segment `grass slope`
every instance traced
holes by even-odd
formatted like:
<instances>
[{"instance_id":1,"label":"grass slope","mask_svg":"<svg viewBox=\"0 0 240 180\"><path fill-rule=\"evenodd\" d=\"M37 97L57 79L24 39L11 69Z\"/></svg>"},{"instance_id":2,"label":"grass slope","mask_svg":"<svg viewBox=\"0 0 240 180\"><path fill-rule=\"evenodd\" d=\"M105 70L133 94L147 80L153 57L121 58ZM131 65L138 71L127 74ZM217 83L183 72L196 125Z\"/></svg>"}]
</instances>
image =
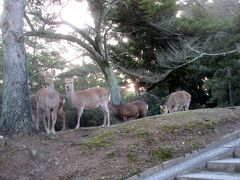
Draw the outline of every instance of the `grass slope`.
<instances>
[{"instance_id":1,"label":"grass slope","mask_svg":"<svg viewBox=\"0 0 240 180\"><path fill-rule=\"evenodd\" d=\"M114 125L109 128L95 127L87 128L83 128L76 130L68 130L49 136L44 133L29 136L27 135L16 135L8 139L6 151L0 153L0 179L18 179L22 178L31 179L56 179L60 180L80 178L89 179L124 179L161 163L165 161L182 155L193 150L204 147L208 144L240 128L240 106L233 108L226 108L204 109L154 116L136 120L132 120L125 123Z\"/></svg>"}]
</instances>

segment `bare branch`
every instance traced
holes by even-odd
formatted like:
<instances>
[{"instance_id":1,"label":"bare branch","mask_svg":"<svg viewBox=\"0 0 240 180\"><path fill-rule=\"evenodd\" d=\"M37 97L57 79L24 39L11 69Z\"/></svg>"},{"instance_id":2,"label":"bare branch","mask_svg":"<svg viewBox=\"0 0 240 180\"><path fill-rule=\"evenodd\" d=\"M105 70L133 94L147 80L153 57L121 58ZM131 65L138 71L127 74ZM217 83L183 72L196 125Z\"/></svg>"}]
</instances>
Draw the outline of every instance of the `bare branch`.
<instances>
[{"instance_id":1,"label":"bare branch","mask_svg":"<svg viewBox=\"0 0 240 180\"><path fill-rule=\"evenodd\" d=\"M230 51L218 53L204 53L197 50L189 46L188 47L189 49L198 54L202 56L224 56L228 54L232 54L238 52L238 49L235 49Z\"/></svg>"},{"instance_id":2,"label":"bare branch","mask_svg":"<svg viewBox=\"0 0 240 180\"><path fill-rule=\"evenodd\" d=\"M149 25L154 26L154 27L163 31L167 33L168 34L179 36L183 36L183 34L173 32L170 30L164 28L154 23L150 22L149 21Z\"/></svg>"},{"instance_id":3,"label":"bare branch","mask_svg":"<svg viewBox=\"0 0 240 180\"><path fill-rule=\"evenodd\" d=\"M201 7L205 9L208 9L207 6L204 5L200 3L196 0L191 0Z\"/></svg>"},{"instance_id":4,"label":"bare branch","mask_svg":"<svg viewBox=\"0 0 240 180\"><path fill-rule=\"evenodd\" d=\"M24 18L26 19L27 23L33 32L35 32L34 26L32 24L26 13L24 11Z\"/></svg>"},{"instance_id":5,"label":"bare branch","mask_svg":"<svg viewBox=\"0 0 240 180\"><path fill-rule=\"evenodd\" d=\"M105 53L107 59L108 57L107 44L107 37L108 31L112 28L110 28L106 29L106 30L103 37L104 37L104 51Z\"/></svg>"},{"instance_id":6,"label":"bare branch","mask_svg":"<svg viewBox=\"0 0 240 180\"><path fill-rule=\"evenodd\" d=\"M169 50L164 52L156 52L157 61L156 59L156 61L159 65L160 70L156 72L152 72L148 70L141 68L133 68L125 67L117 63L113 64L120 70L126 73L127 74L137 77L142 80L146 82L152 83L156 83L165 79L168 75L174 71L187 65L195 62L205 56L226 56L224 55L235 53L239 51L237 49L225 52L217 53L207 53L204 51L208 48L205 42L203 46L201 51L195 49L188 44L184 44L180 50L176 45L169 43Z\"/></svg>"},{"instance_id":7,"label":"bare branch","mask_svg":"<svg viewBox=\"0 0 240 180\"><path fill-rule=\"evenodd\" d=\"M83 32L85 31L75 26L69 22L64 20L60 21L53 21L49 19L44 18L41 14L41 13L28 12L28 13L37 17L45 24L52 25L66 25L73 29L74 31L78 33L84 38L95 48L95 43L90 37L87 33Z\"/></svg>"},{"instance_id":8,"label":"bare branch","mask_svg":"<svg viewBox=\"0 0 240 180\"><path fill-rule=\"evenodd\" d=\"M58 64L66 64L76 60L77 59L83 55L80 55L68 61L59 61L55 62L42 70L42 71L46 71L51 68ZM40 72L36 73L36 74L32 76L30 81L29 84L31 84L31 83L35 77L36 77L42 73Z\"/></svg>"},{"instance_id":9,"label":"bare branch","mask_svg":"<svg viewBox=\"0 0 240 180\"><path fill-rule=\"evenodd\" d=\"M85 49L91 54L92 54L92 55L96 61L101 58L98 57L102 57L97 53L99 52L97 52L86 43L78 38L75 37L70 35L67 35L59 33L43 32L36 31L34 32L26 32L25 35L28 36L35 36L48 38L53 39L65 40L76 43Z\"/></svg>"}]
</instances>

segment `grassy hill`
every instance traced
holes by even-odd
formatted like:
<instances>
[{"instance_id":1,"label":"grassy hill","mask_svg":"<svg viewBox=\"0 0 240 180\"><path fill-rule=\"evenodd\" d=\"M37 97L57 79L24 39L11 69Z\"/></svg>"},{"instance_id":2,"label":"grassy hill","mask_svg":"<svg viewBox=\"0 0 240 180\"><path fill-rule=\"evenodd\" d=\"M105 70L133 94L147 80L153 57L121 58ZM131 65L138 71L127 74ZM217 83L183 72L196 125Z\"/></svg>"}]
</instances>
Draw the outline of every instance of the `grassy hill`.
<instances>
[{"instance_id":1,"label":"grassy hill","mask_svg":"<svg viewBox=\"0 0 240 180\"><path fill-rule=\"evenodd\" d=\"M29 135L22 135L18 134L12 137L7 139L6 152L0 152L0 179L56 179L60 180L80 178L89 179L124 179L161 163L165 161L182 155L193 150L204 147L208 144L240 128L240 107L233 108L226 108L204 109L148 117L114 125L108 128L99 127L83 128L76 130L67 130L56 134L48 136L44 133Z\"/></svg>"}]
</instances>

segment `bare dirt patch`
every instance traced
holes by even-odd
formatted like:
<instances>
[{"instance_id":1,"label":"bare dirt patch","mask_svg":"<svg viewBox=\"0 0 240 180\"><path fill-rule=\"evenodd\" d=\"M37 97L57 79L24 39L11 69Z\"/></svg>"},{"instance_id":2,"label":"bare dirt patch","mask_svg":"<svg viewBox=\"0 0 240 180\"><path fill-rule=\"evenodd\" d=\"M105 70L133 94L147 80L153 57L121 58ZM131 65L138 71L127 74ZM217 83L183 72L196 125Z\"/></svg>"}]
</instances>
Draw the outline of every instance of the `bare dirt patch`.
<instances>
[{"instance_id":1,"label":"bare dirt patch","mask_svg":"<svg viewBox=\"0 0 240 180\"><path fill-rule=\"evenodd\" d=\"M121 124L114 125L109 128L96 127L86 128L81 128L77 130L67 130L56 134L48 136L44 133L29 135L21 135L19 134L7 139L7 143L5 152L0 152L0 179L12 180L19 179L23 180L32 179L47 179L56 180L79 179L124 179L170 159L183 155L183 154L205 146L210 143L219 139L225 135L240 129L240 106L233 108L227 108L205 109L154 116L136 120L132 120Z\"/></svg>"}]
</instances>

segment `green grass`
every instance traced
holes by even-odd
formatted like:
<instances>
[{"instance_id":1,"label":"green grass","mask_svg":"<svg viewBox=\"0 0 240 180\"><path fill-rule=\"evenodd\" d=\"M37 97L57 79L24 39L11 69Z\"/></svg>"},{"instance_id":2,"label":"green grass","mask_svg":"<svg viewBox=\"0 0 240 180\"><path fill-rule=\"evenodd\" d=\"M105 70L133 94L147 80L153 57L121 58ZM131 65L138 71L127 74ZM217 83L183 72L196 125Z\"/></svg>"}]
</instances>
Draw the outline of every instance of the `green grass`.
<instances>
[{"instance_id":1,"label":"green grass","mask_svg":"<svg viewBox=\"0 0 240 180\"><path fill-rule=\"evenodd\" d=\"M158 147L158 148L150 150L149 152L149 156L151 160L158 161L164 161L172 158L173 156L171 150L167 148Z\"/></svg>"},{"instance_id":2,"label":"green grass","mask_svg":"<svg viewBox=\"0 0 240 180\"><path fill-rule=\"evenodd\" d=\"M171 134L175 134L177 132L174 130L178 129L178 126L174 124L169 124L167 125L162 125L161 128L162 129L166 131L166 132Z\"/></svg>"},{"instance_id":3,"label":"green grass","mask_svg":"<svg viewBox=\"0 0 240 180\"><path fill-rule=\"evenodd\" d=\"M203 147L202 144L198 141L199 140L194 137L191 138L186 141L186 145L188 145L192 148L194 149L198 149Z\"/></svg>"},{"instance_id":4,"label":"green grass","mask_svg":"<svg viewBox=\"0 0 240 180\"><path fill-rule=\"evenodd\" d=\"M80 145L81 149L84 150L95 150L105 147L107 147L114 144L115 142L115 136L113 131L108 131L110 132L106 132L102 134L96 136L87 140L87 141Z\"/></svg>"},{"instance_id":5,"label":"green grass","mask_svg":"<svg viewBox=\"0 0 240 180\"><path fill-rule=\"evenodd\" d=\"M137 130L136 133L135 133L137 137L149 137L150 135L148 131L143 129L139 130Z\"/></svg>"},{"instance_id":6,"label":"green grass","mask_svg":"<svg viewBox=\"0 0 240 180\"><path fill-rule=\"evenodd\" d=\"M133 163L137 162L138 159L136 154L133 153L135 152L128 152L127 154L127 158L129 163Z\"/></svg>"},{"instance_id":7,"label":"green grass","mask_svg":"<svg viewBox=\"0 0 240 180\"><path fill-rule=\"evenodd\" d=\"M108 159L114 159L112 158L116 157L116 152L114 151L109 153L106 155L107 160Z\"/></svg>"},{"instance_id":8,"label":"green grass","mask_svg":"<svg viewBox=\"0 0 240 180\"><path fill-rule=\"evenodd\" d=\"M213 129L215 128L216 122L215 121L210 119L211 120L204 120L207 121L202 124L202 126L205 128L214 130Z\"/></svg>"}]
</instances>

